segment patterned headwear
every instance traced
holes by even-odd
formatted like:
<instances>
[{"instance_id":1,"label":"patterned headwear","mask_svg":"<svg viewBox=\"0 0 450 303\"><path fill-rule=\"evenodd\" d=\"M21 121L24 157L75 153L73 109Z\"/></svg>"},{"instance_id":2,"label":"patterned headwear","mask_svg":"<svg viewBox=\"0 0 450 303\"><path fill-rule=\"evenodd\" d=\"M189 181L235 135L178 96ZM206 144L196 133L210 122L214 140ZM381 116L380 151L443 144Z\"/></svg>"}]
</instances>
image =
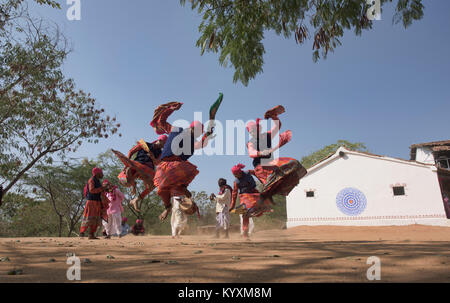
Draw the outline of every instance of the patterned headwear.
<instances>
[{"instance_id":1,"label":"patterned headwear","mask_svg":"<svg viewBox=\"0 0 450 303\"><path fill-rule=\"evenodd\" d=\"M201 131L203 134L204 130L204 126L201 122L196 120L197 121L193 121L190 125L190 128L199 129L200 129L201 126Z\"/></svg>"},{"instance_id":2,"label":"patterned headwear","mask_svg":"<svg viewBox=\"0 0 450 303\"><path fill-rule=\"evenodd\" d=\"M240 163L238 164L234 166L233 166L231 170L233 174L235 174L243 171L241 170L246 166Z\"/></svg>"},{"instance_id":3,"label":"patterned headwear","mask_svg":"<svg viewBox=\"0 0 450 303\"><path fill-rule=\"evenodd\" d=\"M142 224L143 222L143 220L141 219L137 219L136 222L136 224Z\"/></svg>"},{"instance_id":4,"label":"patterned headwear","mask_svg":"<svg viewBox=\"0 0 450 303\"><path fill-rule=\"evenodd\" d=\"M98 174L102 173L102 169L97 167L95 167L94 169L93 167L92 174L94 176Z\"/></svg>"}]
</instances>

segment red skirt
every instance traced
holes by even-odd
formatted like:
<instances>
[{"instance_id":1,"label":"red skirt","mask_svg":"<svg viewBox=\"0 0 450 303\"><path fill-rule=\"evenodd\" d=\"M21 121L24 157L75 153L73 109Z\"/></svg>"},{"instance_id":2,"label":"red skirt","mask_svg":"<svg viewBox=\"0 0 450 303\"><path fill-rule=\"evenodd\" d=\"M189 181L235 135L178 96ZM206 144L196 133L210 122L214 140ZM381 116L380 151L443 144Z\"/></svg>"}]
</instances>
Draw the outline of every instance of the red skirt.
<instances>
[{"instance_id":1,"label":"red skirt","mask_svg":"<svg viewBox=\"0 0 450 303\"><path fill-rule=\"evenodd\" d=\"M260 193L242 193L244 194L239 194L240 206L237 207L244 207L247 211L246 216L253 217L258 217L262 215L266 212L271 212L272 210L270 207L270 202L265 201L263 207L258 210L257 209L257 204L260 198Z\"/></svg>"},{"instance_id":2,"label":"red skirt","mask_svg":"<svg viewBox=\"0 0 450 303\"><path fill-rule=\"evenodd\" d=\"M159 164L154 177L154 184L158 187L158 191L168 190L182 186L187 187L194 179L199 172L196 166L188 161L164 161Z\"/></svg>"},{"instance_id":3,"label":"red skirt","mask_svg":"<svg viewBox=\"0 0 450 303\"><path fill-rule=\"evenodd\" d=\"M301 165L299 161L293 158L283 157L284 158L279 158L272 161L268 164L263 166L259 164L255 169L255 175L263 185L263 188L261 194L270 196L278 194L280 195L287 196L295 186L299 184L300 179L305 176L307 172L305 168Z\"/></svg>"},{"instance_id":4,"label":"red skirt","mask_svg":"<svg viewBox=\"0 0 450 303\"><path fill-rule=\"evenodd\" d=\"M96 227L100 225L101 224L102 214L102 202L100 201L88 200L86 203L83 215L82 223L81 224L82 232L84 232L89 227L96 229Z\"/></svg>"}]
</instances>

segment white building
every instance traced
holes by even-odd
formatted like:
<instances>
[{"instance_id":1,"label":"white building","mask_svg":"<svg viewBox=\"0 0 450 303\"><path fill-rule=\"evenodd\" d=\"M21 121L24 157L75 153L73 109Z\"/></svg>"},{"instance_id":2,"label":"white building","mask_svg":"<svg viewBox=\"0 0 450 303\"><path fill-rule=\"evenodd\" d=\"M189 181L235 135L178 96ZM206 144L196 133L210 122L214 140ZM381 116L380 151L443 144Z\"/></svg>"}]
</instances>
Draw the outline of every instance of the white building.
<instances>
[{"instance_id":1,"label":"white building","mask_svg":"<svg viewBox=\"0 0 450 303\"><path fill-rule=\"evenodd\" d=\"M353 151L340 147L336 152L308 169L308 173L292 191L287 198L287 228L302 225L354 225L359 226L420 224L450 226L450 222L442 196L441 184L438 179L438 169L434 164L434 159L425 163L388 157Z\"/></svg>"}]
</instances>

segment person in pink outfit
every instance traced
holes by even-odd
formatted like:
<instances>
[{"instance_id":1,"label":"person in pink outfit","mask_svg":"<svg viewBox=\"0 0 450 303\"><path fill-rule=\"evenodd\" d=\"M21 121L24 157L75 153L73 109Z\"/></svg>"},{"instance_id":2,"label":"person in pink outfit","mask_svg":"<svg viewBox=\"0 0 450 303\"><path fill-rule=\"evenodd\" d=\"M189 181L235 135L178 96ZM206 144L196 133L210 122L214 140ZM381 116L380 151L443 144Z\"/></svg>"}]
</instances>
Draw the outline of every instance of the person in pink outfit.
<instances>
[{"instance_id":1,"label":"person in pink outfit","mask_svg":"<svg viewBox=\"0 0 450 303\"><path fill-rule=\"evenodd\" d=\"M109 207L107 211L108 221L104 223L106 234L106 238L109 239L112 235L116 235L120 237L122 232L122 214L124 211L122 204L122 202L124 199L124 194L119 190L117 186L112 185L106 178L102 184L107 188L106 195L109 202Z\"/></svg>"}]
</instances>

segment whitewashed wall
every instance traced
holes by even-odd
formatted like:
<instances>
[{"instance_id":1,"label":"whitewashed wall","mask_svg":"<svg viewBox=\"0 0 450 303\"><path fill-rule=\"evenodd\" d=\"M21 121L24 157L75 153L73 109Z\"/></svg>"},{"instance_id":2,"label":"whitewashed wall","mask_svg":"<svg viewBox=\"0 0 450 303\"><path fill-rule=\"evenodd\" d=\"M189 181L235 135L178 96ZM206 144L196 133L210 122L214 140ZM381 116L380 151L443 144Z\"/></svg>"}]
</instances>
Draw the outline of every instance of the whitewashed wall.
<instances>
[{"instance_id":1,"label":"whitewashed wall","mask_svg":"<svg viewBox=\"0 0 450 303\"><path fill-rule=\"evenodd\" d=\"M326 161L312 168L287 198L287 228L302 225L358 225L362 226L377 225L398 225L421 224L450 226L449 221L446 217L436 173L435 168L431 166L412 163L405 161L384 157L369 156L348 151L342 148L335 153L336 157L330 161ZM353 187L363 192L367 200L366 208L361 214L354 216L347 215L340 211L336 203L336 196L338 192L347 187ZM394 196L392 188L395 185L405 185L405 196ZM315 190L315 198L305 198L308 190ZM339 151L345 151L345 158L338 157Z\"/></svg>"},{"instance_id":2,"label":"whitewashed wall","mask_svg":"<svg viewBox=\"0 0 450 303\"><path fill-rule=\"evenodd\" d=\"M422 163L432 164L434 165L435 164L435 160L431 149L429 148L424 147L420 147L416 149L416 158L415 160Z\"/></svg>"}]
</instances>

